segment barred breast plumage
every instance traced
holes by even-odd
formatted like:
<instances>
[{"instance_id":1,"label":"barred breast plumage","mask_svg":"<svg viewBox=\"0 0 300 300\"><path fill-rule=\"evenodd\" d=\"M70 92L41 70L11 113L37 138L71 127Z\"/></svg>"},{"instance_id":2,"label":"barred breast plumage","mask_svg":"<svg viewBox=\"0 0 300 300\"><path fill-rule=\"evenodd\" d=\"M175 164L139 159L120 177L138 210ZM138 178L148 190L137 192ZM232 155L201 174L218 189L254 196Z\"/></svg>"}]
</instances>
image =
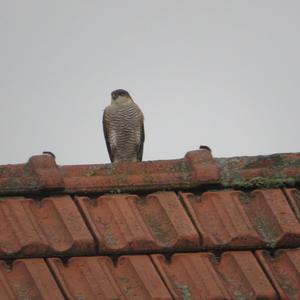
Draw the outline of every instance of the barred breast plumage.
<instances>
[{"instance_id":1,"label":"barred breast plumage","mask_svg":"<svg viewBox=\"0 0 300 300\"><path fill-rule=\"evenodd\" d=\"M142 161L144 137L143 113L133 101L128 93L123 90L117 90L112 93L112 103L104 110L103 119L103 126L106 143L110 158L112 162L129 161Z\"/></svg>"}]
</instances>

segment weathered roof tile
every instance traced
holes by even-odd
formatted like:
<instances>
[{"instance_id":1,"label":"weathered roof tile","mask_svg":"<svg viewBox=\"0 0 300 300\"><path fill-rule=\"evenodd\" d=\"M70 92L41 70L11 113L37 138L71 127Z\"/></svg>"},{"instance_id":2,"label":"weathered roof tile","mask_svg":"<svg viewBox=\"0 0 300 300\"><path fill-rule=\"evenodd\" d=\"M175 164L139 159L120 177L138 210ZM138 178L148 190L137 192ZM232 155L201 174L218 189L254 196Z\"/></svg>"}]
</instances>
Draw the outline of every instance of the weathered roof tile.
<instances>
[{"instance_id":1,"label":"weathered roof tile","mask_svg":"<svg viewBox=\"0 0 300 300\"><path fill-rule=\"evenodd\" d=\"M279 154L275 154L263 156L250 156L226 158L216 158L216 162L220 170L221 176L221 184L225 187L232 187L242 189L285 187L286 185L291 186L300 182L300 153L281 153Z\"/></svg>"},{"instance_id":2,"label":"weathered roof tile","mask_svg":"<svg viewBox=\"0 0 300 300\"><path fill-rule=\"evenodd\" d=\"M153 261L172 295L174 299L192 299L199 297L198 299L230 299L230 296L223 284L223 283L217 272L210 261L213 257L213 254L209 253L188 253L186 254L176 254L172 256L171 261L167 261L165 257L159 254L155 255L151 255Z\"/></svg>"},{"instance_id":3,"label":"weathered roof tile","mask_svg":"<svg viewBox=\"0 0 300 300\"><path fill-rule=\"evenodd\" d=\"M300 245L300 224L288 203L288 202L282 190L278 189L264 189L251 192L251 200L245 203L247 213L251 220L254 227L263 239L265 242L267 247L296 247Z\"/></svg>"},{"instance_id":4,"label":"weathered roof tile","mask_svg":"<svg viewBox=\"0 0 300 300\"><path fill-rule=\"evenodd\" d=\"M2 258L7 257L34 257L52 255L65 255L69 253L73 255L78 254L92 254L96 251L94 241L79 212L75 204L69 196L62 196L60 197L49 197L44 199L40 202L20 197L18 198L7 198L0 200L0 255Z\"/></svg>"},{"instance_id":5,"label":"weathered roof tile","mask_svg":"<svg viewBox=\"0 0 300 300\"><path fill-rule=\"evenodd\" d=\"M36 176L38 180L39 188L41 190L60 190L64 188L64 182L60 172L59 168L56 164L54 157L47 155L37 155L39 156L34 156L30 158L28 164L31 168L33 172Z\"/></svg>"},{"instance_id":6,"label":"weathered roof tile","mask_svg":"<svg viewBox=\"0 0 300 300\"><path fill-rule=\"evenodd\" d=\"M207 192L198 197L194 194L190 193L180 193L187 208L199 231L202 239L202 246L205 248L241 248L260 247L264 244L261 238L253 227L250 220L245 211L243 204L240 200L240 198L243 194L242 192L234 191L225 191L221 192Z\"/></svg>"},{"instance_id":7,"label":"weathered roof tile","mask_svg":"<svg viewBox=\"0 0 300 300\"><path fill-rule=\"evenodd\" d=\"M184 202L201 235L203 248L235 248L240 249L244 248L279 247L281 246L292 247L300 245L300 224L293 212L283 192L279 189L270 189L266 190L257 190L249 194L238 191L228 191L206 192L199 197L191 193L181 193Z\"/></svg>"},{"instance_id":8,"label":"weathered roof tile","mask_svg":"<svg viewBox=\"0 0 300 300\"><path fill-rule=\"evenodd\" d=\"M93 201L86 197L77 197L77 200L86 219L92 231L98 242L100 252L122 252L127 251L131 252L165 251L170 249L177 250L195 249L199 248L199 236L192 223L174 192L161 192L148 195L145 197L139 197L135 195L107 195L99 197Z\"/></svg>"},{"instance_id":9,"label":"weathered roof tile","mask_svg":"<svg viewBox=\"0 0 300 300\"><path fill-rule=\"evenodd\" d=\"M171 261L167 261L162 255L153 255L151 256L157 268L169 289L173 297L177 299L219 299L277 299L276 293L252 253L244 251L245 252L229 252L222 255L220 261L211 253L194 253L176 254L172 256Z\"/></svg>"},{"instance_id":10,"label":"weathered roof tile","mask_svg":"<svg viewBox=\"0 0 300 300\"><path fill-rule=\"evenodd\" d=\"M256 254L262 265L265 271L268 275L272 283L275 287L281 299L290 299L295 300L300 299L300 249L291 249L289 250L279 250L272 256L266 251L261 250L256 252Z\"/></svg>"},{"instance_id":11,"label":"weathered roof tile","mask_svg":"<svg viewBox=\"0 0 300 300\"><path fill-rule=\"evenodd\" d=\"M231 295L232 299L278 299L276 292L269 281L267 277L264 273L255 257L251 252L245 251L234 251L223 253L219 263L215 261L215 266L221 276L226 287Z\"/></svg>"},{"instance_id":12,"label":"weathered roof tile","mask_svg":"<svg viewBox=\"0 0 300 300\"><path fill-rule=\"evenodd\" d=\"M200 150L190 151L182 159L138 162L123 162L116 164L99 164L64 166L57 166L54 158L50 155L32 156L27 164L11 165L0 166L0 195L13 195L60 191L66 193L76 193L85 194L89 193L124 192L143 192L178 189L191 189L213 185L217 185L225 187L233 187L242 189L279 187L292 186L300 182L300 153L278 154L265 156L220 158L213 158L210 150L202 148Z\"/></svg>"},{"instance_id":13,"label":"weathered roof tile","mask_svg":"<svg viewBox=\"0 0 300 300\"><path fill-rule=\"evenodd\" d=\"M22 259L14 262L11 266L7 265L4 261L0 261L0 299L7 299L11 300L16 299L20 300L24 299L63 300L64 298L52 275L43 259Z\"/></svg>"},{"instance_id":14,"label":"weathered roof tile","mask_svg":"<svg viewBox=\"0 0 300 300\"><path fill-rule=\"evenodd\" d=\"M32 156L26 164L0 166L0 258L7 261L0 261L0 299L231 299L300 299L300 258L299 254L300 238L300 153L278 154L264 156L225 158L213 158L208 147L202 147L198 150L190 151L181 159L174 160L67 166L57 166L54 157L50 155ZM274 255L257 249L277 249ZM294 248L289 250L277 250L285 247Z\"/></svg>"},{"instance_id":15,"label":"weathered roof tile","mask_svg":"<svg viewBox=\"0 0 300 300\"><path fill-rule=\"evenodd\" d=\"M219 170L217 165L208 150L189 151L183 159L159 161L138 162L134 163L130 162L123 162L118 164L98 165L67 166L63 166L61 170L64 176L65 186L65 190L72 193L77 192L85 193L92 192L149 191L176 188L187 188L196 187L200 185L219 182Z\"/></svg>"},{"instance_id":16,"label":"weathered roof tile","mask_svg":"<svg viewBox=\"0 0 300 300\"><path fill-rule=\"evenodd\" d=\"M286 194L289 202L295 214L299 221L300 223L300 192L298 189L292 188L294 189L284 189L284 191Z\"/></svg>"},{"instance_id":17,"label":"weathered roof tile","mask_svg":"<svg viewBox=\"0 0 300 300\"><path fill-rule=\"evenodd\" d=\"M58 258L48 259L49 264L60 284L67 299L111 299L157 299L166 300L172 299L168 291L148 256L144 255L136 256L121 256L115 266L109 257L80 257L72 258L65 264Z\"/></svg>"}]
</instances>

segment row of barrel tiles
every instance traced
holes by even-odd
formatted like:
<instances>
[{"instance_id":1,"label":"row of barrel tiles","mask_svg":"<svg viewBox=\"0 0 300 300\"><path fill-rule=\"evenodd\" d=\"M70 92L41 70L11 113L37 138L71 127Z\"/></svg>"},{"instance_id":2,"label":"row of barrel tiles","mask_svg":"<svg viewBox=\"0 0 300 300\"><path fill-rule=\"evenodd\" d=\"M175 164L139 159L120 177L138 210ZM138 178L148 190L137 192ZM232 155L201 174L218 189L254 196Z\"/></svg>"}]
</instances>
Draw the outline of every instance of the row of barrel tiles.
<instances>
[{"instance_id":1,"label":"row of barrel tiles","mask_svg":"<svg viewBox=\"0 0 300 300\"><path fill-rule=\"evenodd\" d=\"M114 263L109 256L72 257L67 261L63 261L59 258L35 258L19 259L8 265L5 261L0 261L0 299L57 299L83 299L87 300L96 299L197 299L300 299L300 250L292 249L288 250L279 250L273 255L264 250L259 250L254 253L250 251L234 251L224 252L219 258L208 252L188 253L178 253L167 259L163 254L144 255L133 255L121 256Z\"/></svg>"},{"instance_id":2,"label":"row of barrel tiles","mask_svg":"<svg viewBox=\"0 0 300 300\"><path fill-rule=\"evenodd\" d=\"M20 197L0 198L0 258L60 256L78 256L82 255L163 252L174 252L208 250L215 249L251 249L296 247L300 245L300 195L297 189L263 189L254 191L249 194L233 190L206 192L201 195L190 193L158 192L143 196L125 194L115 195L103 195L97 198L79 197L73 197L66 195L46 197L40 201Z\"/></svg>"}]
</instances>

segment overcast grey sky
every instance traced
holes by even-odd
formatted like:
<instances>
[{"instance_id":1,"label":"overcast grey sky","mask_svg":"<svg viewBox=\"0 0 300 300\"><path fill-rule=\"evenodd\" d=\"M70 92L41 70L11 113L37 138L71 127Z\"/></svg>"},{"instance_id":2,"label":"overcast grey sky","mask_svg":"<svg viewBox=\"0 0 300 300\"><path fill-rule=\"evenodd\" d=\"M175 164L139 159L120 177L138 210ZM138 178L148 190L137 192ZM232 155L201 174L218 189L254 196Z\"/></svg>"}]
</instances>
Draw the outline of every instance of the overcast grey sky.
<instances>
[{"instance_id":1,"label":"overcast grey sky","mask_svg":"<svg viewBox=\"0 0 300 300\"><path fill-rule=\"evenodd\" d=\"M279 152L300 152L299 128L300 104L300 1L257 0L249 1L177 1L173 0L139 1L53 0L49 1L33 0L0 0L0 95L1 107L0 112L1 164L26 162L30 156L46 150L55 152L58 164L103 163L109 162L102 130L102 111L110 102L110 91L119 88L127 89L144 113L146 137L143 160L182 158L186 152L198 148L200 144L210 145L215 157L269 154Z\"/></svg>"}]
</instances>

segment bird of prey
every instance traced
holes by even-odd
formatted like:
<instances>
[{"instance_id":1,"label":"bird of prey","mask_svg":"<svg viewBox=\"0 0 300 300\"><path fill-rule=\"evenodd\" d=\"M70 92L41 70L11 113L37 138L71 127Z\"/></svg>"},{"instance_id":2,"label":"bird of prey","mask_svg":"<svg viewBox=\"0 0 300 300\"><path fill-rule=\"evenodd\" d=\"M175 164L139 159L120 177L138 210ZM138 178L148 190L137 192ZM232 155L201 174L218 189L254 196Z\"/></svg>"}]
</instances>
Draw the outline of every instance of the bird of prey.
<instances>
[{"instance_id":1,"label":"bird of prey","mask_svg":"<svg viewBox=\"0 0 300 300\"><path fill-rule=\"evenodd\" d=\"M132 99L130 95L126 90L120 89L111 92L111 104L105 108L103 115L103 127L106 144L110 159L112 163L123 161L141 161L143 155L144 133L144 117L142 112Z\"/></svg>"}]
</instances>

